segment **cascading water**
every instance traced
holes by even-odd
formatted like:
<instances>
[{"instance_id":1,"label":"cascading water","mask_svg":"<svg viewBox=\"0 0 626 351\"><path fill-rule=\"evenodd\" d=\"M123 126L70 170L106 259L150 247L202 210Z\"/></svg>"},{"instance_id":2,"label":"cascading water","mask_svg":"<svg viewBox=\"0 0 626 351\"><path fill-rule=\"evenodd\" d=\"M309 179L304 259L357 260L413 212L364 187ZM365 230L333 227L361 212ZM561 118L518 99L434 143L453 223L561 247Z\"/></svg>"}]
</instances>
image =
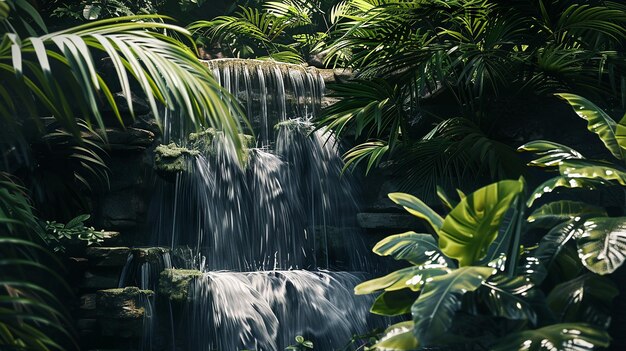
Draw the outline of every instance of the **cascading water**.
<instances>
[{"instance_id":1,"label":"cascading water","mask_svg":"<svg viewBox=\"0 0 626 351\"><path fill-rule=\"evenodd\" d=\"M185 172L179 172L170 183L159 181L153 208L154 245L187 248L192 252L182 261L173 263L173 267L198 269L205 273L191 283L183 327L184 350L281 350L293 343L294 337L300 335L313 340L318 350L333 350L343 346L356 333L362 334L370 329L368 308L371 298L353 296L353 287L364 278L362 273L348 273L367 270L355 222L357 207L352 182L340 173L343 166L337 142L330 133L314 129L309 121L319 112L324 85L318 73L300 66L247 60L226 59L206 62L221 84L242 102L255 133L256 145L243 156L217 131L186 136L189 131L183 127L165 120L164 144L174 141L179 145L195 149L184 161Z\"/></svg>"}]
</instances>

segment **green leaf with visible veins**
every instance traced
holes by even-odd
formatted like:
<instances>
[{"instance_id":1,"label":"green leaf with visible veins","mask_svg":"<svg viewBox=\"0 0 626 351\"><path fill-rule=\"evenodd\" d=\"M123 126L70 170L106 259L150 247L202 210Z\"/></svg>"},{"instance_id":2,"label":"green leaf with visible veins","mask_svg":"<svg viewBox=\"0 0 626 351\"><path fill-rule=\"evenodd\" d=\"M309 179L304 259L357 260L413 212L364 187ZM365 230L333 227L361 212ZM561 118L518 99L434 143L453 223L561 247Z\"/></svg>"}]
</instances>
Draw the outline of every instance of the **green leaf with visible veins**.
<instances>
[{"instance_id":1,"label":"green leaf with visible veins","mask_svg":"<svg viewBox=\"0 0 626 351\"><path fill-rule=\"evenodd\" d=\"M397 260L406 260L416 265L435 264L450 266L454 265L451 260L444 256L439 249L437 242L432 235L426 234L420 234L413 232L408 232L400 234L392 235L380 241L376 245L373 249L373 252L381 256L391 256Z\"/></svg>"},{"instance_id":2,"label":"green leaf with visible veins","mask_svg":"<svg viewBox=\"0 0 626 351\"><path fill-rule=\"evenodd\" d=\"M610 342L610 336L606 331L587 324L579 323L566 323L552 325L534 330L529 330L511 334L497 341L494 345L489 348L490 351L509 351L513 350L536 351L556 350L569 351L591 351L596 349L596 347L607 347Z\"/></svg>"},{"instance_id":3,"label":"green leaf with visible veins","mask_svg":"<svg viewBox=\"0 0 626 351\"><path fill-rule=\"evenodd\" d=\"M580 96L573 94L561 93L556 95L564 99L570 104L577 115L587 121L589 131L596 133L609 151L614 156L620 160L626 160L626 139L624 131L625 126L620 123L618 128L618 123L613 120L610 116L597 106L588 100Z\"/></svg>"},{"instance_id":4,"label":"green leaf with visible veins","mask_svg":"<svg viewBox=\"0 0 626 351\"><path fill-rule=\"evenodd\" d=\"M576 238L579 256L584 265L593 272L601 275L613 273L618 268L626 261L626 217L599 217L586 220L582 226L577 229Z\"/></svg>"},{"instance_id":5,"label":"green leaf with visible veins","mask_svg":"<svg viewBox=\"0 0 626 351\"><path fill-rule=\"evenodd\" d=\"M439 232L439 246L442 252L447 256L458 260L460 266L470 266L485 257L489 247L497 237L500 225L507 211L515 199L524 190L524 184L522 180L504 180L481 188L464 198L446 217Z\"/></svg>"},{"instance_id":6,"label":"green leaf with visible veins","mask_svg":"<svg viewBox=\"0 0 626 351\"><path fill-rule=\"evenodd\" d=\"M414 266L398 270L382 277L366 281L358 285L354 288L355 294L359 295L372 293L380 290L391 291L399 290L408 288L414 291L420 291L427 278L447 274L450 270L444 266L438 266L432 265L430 266Z\"/></svg>"},{"instance_id":7,"label":"green leaf with visible veins","mask_svg":"<svg viewBox=\"0 0 626 351\"><path fill-rule=\"evenodd\" d=\"M387 196L397 204L402 206L410 213L427 221L436 232L440 229L443 223L443 218L422 201L419 199L409 194L401 193L391 193Z\"/></svg>"},{"instance_id":8,"label":"green leaf with visible veins","mask_svg":"<svg viewBox=\"0 0 626 351\"><path fill-rule=\"evenodd\" d=\"M442 336L446 334L452 323L455 313L461 308L463 295L480 287L497 270L487 267L472 267L459 268L446 275L438 276L427 282L418 298L410 309L415 323L414 333L417 339L424 346L432 345L439 341Z\"/></svg>"}]
</instances>

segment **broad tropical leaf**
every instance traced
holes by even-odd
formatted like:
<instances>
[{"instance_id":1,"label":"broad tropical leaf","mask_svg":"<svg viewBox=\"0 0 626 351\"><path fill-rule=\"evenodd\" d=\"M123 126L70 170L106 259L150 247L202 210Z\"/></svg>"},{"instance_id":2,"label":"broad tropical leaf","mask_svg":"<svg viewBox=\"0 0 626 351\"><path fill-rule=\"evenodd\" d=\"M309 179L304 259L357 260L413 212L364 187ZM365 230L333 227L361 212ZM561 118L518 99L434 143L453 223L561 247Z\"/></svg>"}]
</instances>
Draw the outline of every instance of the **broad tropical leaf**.
<instances>
[{"instance_id":1,"label":"broad tropical leaf","mask_svg":"<svg viewBox=\"0 0 626 351\"><path fill-rule=\"evenodd\" d=\"M429 234L420 234L413 232L408 232L389 236L377 243L373 250L377 254L381 256L391 256L397 260L406 260L416 265L431 265L431 264L454 267L453 262L443 255L439 249L437 242L433 236Z\"/></svg>"},{"instance_id":2,"label":"broad tropical leaf","mask_svg":"<svg viewBox=\"0 0 626 351\"><path fill-rule=\"evenodd\" d=\"M618 137L618 124L607 114L597 106L588 100L580 96L573 94L560 93L556 95L564 99L570 104L577 115L587 121L589 130L597 134L610 152L620 160L626 160L626 141L625 136L622 132ZM626 126L622 126L620 131L624 129Z\"/></svg>"},{"instance_id":3,"label":"broad tropical leaf","mask_svg":"<svg viewBox=\"0 0 626 351\"><path fill-rule=\"evenodd\" d=\"M497 236L502 221L510 206L518 195L524 190L524 181L505 180L484 187L465 197L446 217L439 231L439 246L445 255L458 260L460 266L468 266L477 262L485 257L490 246Z\"/></svg>"},{"instance_id":4,"label":"broad tropical leaf","mask_svg":"<svg viewBox=\"0 0 626 351\"><path fill-rule=\"evenodd\" d=\"M591 351L599 348L608 346L611 338L607 332L599 328L587 324L579 323L565 323L552 325L538 329L519 332L507 336L497 341L494 345L490 347L490 351L509 351L513 350L536 351L556 350L561 351Z\"/></svg>"},{"instance_id":5,"label":"broad tropical leaf","mask_svg":"<svg viewBox=\"0 0 626 351\"><path fill-rule=\"evenodd\" d=\"M568 241L574 237L576 230L580 224L578 220L574 219L560 224L551 229L540 241L538 247L530 253L527 264L532 272L530 275L534 282L538 285L544 280L547 275L549 270L559 253L564 248ZM543 266L544 269L533 268L534 264Z\"/></svg>"},{"instance_id":6,"label":"broad tropical leaf","mask_svg":"<svg viewBox=\"0 0 626 351\"><path fill-rule=\"evenodd\" d=\"M414 291L420 291L427 280L433 277L446 274L450 271L446 266L438 265L432 265L430 266L415 266L401 269L379 278L374 279L361 283L354 288L355 294L359 295L364 294L369 294L381 290L390 291L394 291L408 288Z\"/></svg>"},{"instance_id":7,"label":"broad tropical leaf","mask_svg":"<svg viewBox=\"0 0 626 351\"><path fill-rule=\"evenodd\" d=\"M542 293L535 288L535 284L529 277L522 275L511 278L504 276L496 276L486 282L471 295L473 297L486 305L491 315L506 318L512 320L527 320L534 326L537 322L537 314L534 308L533 303L537 302L541 303L543 297Z\"/></svg>"},{"instance_id":8,"label":"broad tropical leaf","mask_svg":"<svg viewBox=\"0 0 626 351\"><path fill-rule=\"evenodd\" d=\"M559 171L563 177L564 176L571 178L601 179L607 181L616 181L620 184L626 186L626 171L617 168L612 164L604 162L580 160L568 160L562 162L559 167Z\"/></svg>"},{"instance_id":9,"label":"broad tropical leaf","mask_svg":"<svg viewBox=\"0 0 626 351\"><path fill-rule=\"evenodd\" d=\"M408 289L401 289L403 290L387 291L383 292L377 297L370 310L371 313L387 316L395 316L405 314L411 312L411 307L419 295L418 293Z\"/></svg>"},{"instance_id":10,"label":"broad tropical leaf","mask_svg":"<svg viewBox=\"0 0 626 351\"><path fill-rule=\"evenodd\" d=\"M593 272L602 275L612 273L623 264L626 259L626 217L598 217L586 220L576 231L576 239L579 256L585 266Z\"/></svg>"},{"instance_id":11,"label":"broad tropical leaf","mask_svg":"<svg viewBox=\"0 0 626 351\"><path fill-rule=\"evenodd\" d=\"M461 308L463 295L480 287L496 270L488 267L476 267L470 266L457 269L446 275L438 276L427 282L420 295L411 308L411 312L415 323L414 333L417 339L424 346L433 345L449 330L456 312Z\"/></svg>"},{"instance_id":12,"label":"broad tropical leaf","mask_svg":"<svg viewBox=\"0 0 626 351\"><path fill-rule=\"evenodd\" d=\"M529 197L527 202L527 206L530 207L539 199L544 195L553 191L558 188L564 187L565 188L581 188L589 190L594 190L600 186L608 184L608 182L600 178L595 178L591 179L587 178L571 178L567 176L557 176L546 181L538 186Z\"/></svg>"},{"instance_id":13,"label":"broad tropical leaf","mask_svg":"<svg viewBox=\"0 0 626 351\"><path fill-rule=\"evenodd\" d=\"M532 152L540 156L539 158L534 160L529 163L530 166L549 167L558 166L563 160L572 159L584 159L583 155L577 151L567 146L560 144L544 140L536 140L523 145L518 148L518 151Z\"/></svg>"},{"instance_id":14,"label":"broad tropical leaf","mask_svg":"<svg viewBox=\"0 0 626 351\"><path fill-rule=\"evenodd\" d=\"M589 273L557 285L550 293L547 298L547 304L557 317L558 321L564 323L582 322L591 324L605 329L609 327L612 313L611 309L612 301L619 293L618 289L609 279L593 274Z\"/></svg>"},{"instance_id":15,"label":"broad tropical leaf","mask_svg":"<svg viewBox=\"0 0 626 351\"><path fill-rule=\"evenodd\" d=\"M402 322L392 325L385 330L385 334L373 347L374 350L383 351L410 351L415 350L419 347L419 343L413 334L413 328L414 324L411 320L406 322Z\"/></svg>"},{"instance_id":16,"label":"broad tropical leaf","mask_svg":"<svg viewBox=\"0 0 626 351\"><path fill-rule=\"evenodd\" d=\"M391 193L387 196L397 204L403 206L405 210L414 215L427 221L437 233L442 226L444 221L442 217L433 210L421 200L411 195L403 193Z\"/></svg>"},{"instance_id":17,"label":"broad tropical leaf","mask_svg":"<svg viewBox=\"0 0 626 351\"><path fill-rule=\"evenodd\" d=\"M437 195L441 201L448 209L449 210L453 209L457 204L458 206L458 201L456 201L452 199L446 194L444 190L441 186L436 186L436 191Z\"/></svg>"},{"instance_id":18,"label":"broad tropical leaf","mask_svg":"<svg viewBox=\"0 0 626 351\"><path fill-rule=\"evenodd\" d=\"M593 217L606 216L606 212L603 208L589 204L584 202L567 200L560 200L543 205L534 211L527 219L528 222L544 227L549 228L568 220L575 218Z\"/></svg>"}]
</instances>

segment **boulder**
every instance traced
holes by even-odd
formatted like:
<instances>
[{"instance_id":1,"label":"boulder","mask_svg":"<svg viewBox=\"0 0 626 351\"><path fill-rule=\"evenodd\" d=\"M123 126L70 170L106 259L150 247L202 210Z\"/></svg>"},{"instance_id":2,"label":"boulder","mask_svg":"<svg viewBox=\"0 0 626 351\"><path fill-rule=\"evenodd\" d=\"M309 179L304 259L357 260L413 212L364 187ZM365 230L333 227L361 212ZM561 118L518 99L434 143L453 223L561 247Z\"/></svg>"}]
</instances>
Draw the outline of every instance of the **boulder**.
<instances>
[{"instance_id":1,"label":"boulder","mask_svg":"<svg viewBox=\"0 0 626 351\"><path fill-rule=\"evenodd\" d=\"M131 251L128 247L90 247L86 249L86 257L88 258L90 266L101 267L123 267L126 263L129 255Z\"/></svg>"},{"instance_id":2,"label":"boulder","mask_svg":"<svg viewBox=\"0 0 626 351\"><path fill-rule=\"evenodd\" d=\"M98 316L103 318L118 319L140 319L144 317L145 311L145 299L153 295L152 290L141 290L136 287L127 287L125 288L120 288L101 290L97 291L97 300L96 304L98 312Z\"/></svg>"},{"instance_id":3,"label":"boulder","mask_svg":"<svg viewBox=\"0 0 626 351\"><path fill-rule=\"evenodd\" d=\"M202 276L202 272L197 270L175 269L165 269L161 274L159 284L159 293L168 297L173 301L182 302L187 301L190 283L197 277Z\"/></svg>"}]
</instances>

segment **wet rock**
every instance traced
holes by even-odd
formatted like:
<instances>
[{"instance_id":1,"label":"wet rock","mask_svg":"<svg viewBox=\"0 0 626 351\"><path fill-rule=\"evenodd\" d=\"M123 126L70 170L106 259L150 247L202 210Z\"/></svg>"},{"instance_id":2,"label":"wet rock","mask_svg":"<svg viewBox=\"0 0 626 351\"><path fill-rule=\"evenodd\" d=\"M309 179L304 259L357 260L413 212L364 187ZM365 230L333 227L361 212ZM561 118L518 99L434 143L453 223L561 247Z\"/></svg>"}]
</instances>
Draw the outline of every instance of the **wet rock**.
<instances>
[{"instance_id":1,"label":"wet rock","mask_svg":"<svg viewBox=\"0 0 626 351\"><path fill-rule=\"evenodd\" d=\"M105 195L101 203L100 216L103 226L108 228L123 229L135 227L142 221L146 211L146 207L145 198L136 191L126 189L109 193Z\"/></svg>"},{"instance_id":2,"label":"wet rock","mask_svg":"<svg viewBox=\"0 0 626 351\"><path fill-rule=\"evenodd\" d=\"M97 292L97 301L98 319L100 323L101 334L104 336L114 336L120 338L130 338L141 337L143 330L143 321L146 311L146 305L149 303L148 298L152 296L153 292L149 290L141 290L135 287L101 290Z\"/></svg>"},{"instance_id":3,"label":"wet rock","mask_svg":"<svg viewBox=\"0 0 626 351\"><path fill-rule=\"evenodd\" d=\"M145 311L145 304L143 301L145 298L153 295L152 290L141 290L136 287L128 287L124 288L120 288L101 290L97 291L97 303L98 315L103 318L122 319L134 319L143 318Z\"/></svg>"},{"instance_id":4,"label":"wet rock","mask_svg":"<svg viewBox=\"0 0 626 351\"><path fill-rule=\"evenodd\" d=\"M318 71L323 80L325 84L331 83L335 83L336 81L334 71L334 69L327 69L323 68L325 69L318 69Z\"/></svg>"},{"instance_id":5,"label":"wet rock","mask_svg":"<svg viewBox=\"0 0 626 351\"><path fill-rule=\"evenodd\" d=\"M214 141L216 138L220 138L222 133L213 128L209 128L202 131L189 134L188 139L190 149L199 151L201 154L208 155L214 154ZM243 160L244 164L247 162L249 149L255 147L255 138L251 135L239 133L238 135L242 148L240 155L241 160Z\"/></svg>"},{"instance_id":6,"label":"wet rock","mask_svg":"<svg viewBox=\"0 0 626 351\"><path fill-rule=\"evenodd\" d=\"M120 267L124 266L126 262L131 251L128 247L90 247L86 249L86 256L89 260L89 265L99 267Z\"/></svg>"},{"instance_id":7,"label":"wet rock","mask_svg":"<svg viewBox=\"0 0 626 351\"><path fill-rule=\"evenodd\" d=\"M88 311L95 310L96 308L96 294L85 294L80 297L80 303L79 308L82 310Z\"/></svg>"},{"instance_id":8,"label":"wet rock","mask_svg":"<svg viewBox=\"0 0 626 351\"><path fill-rule=\"evenodd\" d=\"M79 331L83 332L84 331L93 331L97 328L97 324L98 324L96 319L78 319L76 322L76 327Z\"/></svg>"},{"instance_id":9,"label":"wet rock","mask_svg":"<svg viewBox=\"0 0 626 351\"><path fill-rule=\"evenodd\" d=\"M180 172L188 171L189 163L188 161L201 153L199 151L186 148L180 147L175 143L171 143L167 145L160 145L156 147L155 151L154 168L157 173L166 179L170 179Z\"/></svg>"},{"instance_id":10,"label":"wet rock","mask_svg":"<svg viewBox=\"0 0 626 351\"><path fill-rule=\"evenodd\" d=\"M361 213L357 214L357 222L361 228L372 229L414 229L423 227L422 221L418 218L409 214L387 213Z\"/></svg>"},{"instance_id":11,"label":"wet rock","mask_svg":"<svg viewBox=\"0 0 626 351\"><path fill-rule=\"evenodd\" d=\"M107 272L92 272L88 271L84 273L83 279L80 285L81 289L92 290L104 289L117 286L119 278L118 279L119 272L115 271Z\"/></svg>"},{"instance_id":12,"label":"wet rock","mask_svg":"<svg viewBox=\"0 0 626 351\"><path fill-rule=\"evenodd\" d=\"M166 269L161 273L159 283L159 293L168 297L173 301L183 302L186 301L189 293L189 287L192 280L202 275L202 272L195 270L173 269Z\"/></svg>"},{"instance_id":13,"label":"wet rock","mask_svg":"<svg viewBox=\"0 0 626 351\"><path fill-rule=\"evenodd\" d=\"M165 254L169 252L169 249L165 248L157 247L152 247L148 248L133 248L132 251L133 257L137 263L150 262L159 262Z\"/></svg>"},{"instance_id":14,"label":"wet rock","mask_svg":"<svg viewBox=\"0 0 626 351\"><path fill-rule=\"evenodd\" d=\"M142 150L154 143L155 135L152 131L131 127L123 129L115 128L105 128L106 140L100 135L92 133L83 133L84 138L101 144L106 148L110 150Z\"/></svg>"}]
</instances>

